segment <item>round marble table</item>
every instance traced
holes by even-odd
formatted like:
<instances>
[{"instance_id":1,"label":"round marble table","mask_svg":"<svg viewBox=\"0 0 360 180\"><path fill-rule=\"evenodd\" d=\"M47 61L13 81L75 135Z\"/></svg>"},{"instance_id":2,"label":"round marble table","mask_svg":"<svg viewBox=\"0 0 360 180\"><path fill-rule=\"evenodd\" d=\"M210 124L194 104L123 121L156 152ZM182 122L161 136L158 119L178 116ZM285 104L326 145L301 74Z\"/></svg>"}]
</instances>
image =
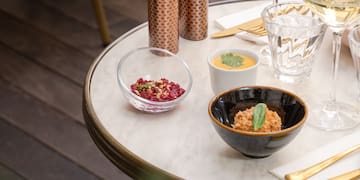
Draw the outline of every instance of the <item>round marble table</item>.
<instances>
[{"instance_id":1,"label":"round marble table","mask_svg":"<svg viewBox=\"0 0 360 180\"><path fill-rule=\"evenodd\" d=\"M309 152L338 138L359 130L359 127L346 131L324 132L308 125L314 117L310 114L305 126L294 140L285 147L268 158L258 159L249 159L231 148L220 138L212 126L207 113L208 102L215 95L211 92L208 68L206 61L207 55L218 49L229 48L241 48L257 53L261 46L243 40L236 37L230 37L219 39L208 38L201 41L189 41L180 38L178 56L184 58L191 70L194 80L192 89L189 95L177 108L170 112L155 114L148 114L136 110L128 104L118 86L116 75L116 68L120 57L125 53L135 48L148 45L148 29L146 23L133 29L116 40L99 55L90 68L85 82L83 108L88 129L94 141L101 150L113 163L130 176L137 179L183 178L188 179L276 179L267 170L291 161ZM320 102L327 99L331 80L331 34L327 32L320 50L316 56L312 74L309 80L300 84L286 84L274 79L271 67L263 65L259 67L257 85L274 86L290 90L302 97L308 105L310 109L318 107ZM356 83L353 63L348 48L343 48L339 67L338 88L338 99L359 106L356 101ZM209 9L209 35L219 30L214 26L214 20L222 16L242 11L257 5L260 1L233 2L213 5Z\"/></svg>"}]
</instances>

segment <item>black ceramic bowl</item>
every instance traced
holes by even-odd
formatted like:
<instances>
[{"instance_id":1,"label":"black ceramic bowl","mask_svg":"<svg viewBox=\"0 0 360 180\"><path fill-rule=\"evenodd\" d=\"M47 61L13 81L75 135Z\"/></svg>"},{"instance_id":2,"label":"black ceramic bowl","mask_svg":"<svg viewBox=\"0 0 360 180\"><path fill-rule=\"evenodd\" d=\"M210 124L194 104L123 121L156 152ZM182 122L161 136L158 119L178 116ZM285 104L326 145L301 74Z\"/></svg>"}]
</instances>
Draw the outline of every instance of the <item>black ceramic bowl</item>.
<instances>
[{"instance_id":1,"label":"black ceramic bowl","mask_svg":"<svg viewBox=\"0 0 360 180\"><path fill-rule=\"evenodd\" d=\"M248 87L240 87L223 92L213 98L210 102L208 108L208 113L217 132L226 143L236 150L249 157L256 158L261 158L269 156L290 142L298 133L302 127L307 117L307 108L303 100L291 92L277 88L261 86L250 86ZM233 129L231 125L233 123L235 114L240 110L244 110L257 104L258 103L265 103L269 109L277 112L282 120L282 127L280 131L274 132L253 132L237 130Z\"/></svg>"}]
</instances>

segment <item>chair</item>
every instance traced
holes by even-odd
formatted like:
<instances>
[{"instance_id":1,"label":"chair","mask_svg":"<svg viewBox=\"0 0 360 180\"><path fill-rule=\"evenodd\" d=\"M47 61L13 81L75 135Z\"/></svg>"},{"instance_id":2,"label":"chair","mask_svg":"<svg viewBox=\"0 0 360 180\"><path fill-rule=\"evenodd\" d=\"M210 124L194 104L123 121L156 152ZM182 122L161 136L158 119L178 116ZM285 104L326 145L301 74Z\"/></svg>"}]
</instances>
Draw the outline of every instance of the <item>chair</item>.
<instances>
[{"instance_id":1,"label":"chair","mask_svg":"<svg viewBox=\"0 0 360 180\"><path fill-rule=\"evenodd\" d=\"M102 5L102 0L92 0L92 3L94 8L97 21L97 25L98 23L101 38L104 45L105 46L109 44L110 44L111 40L111 36L109 30L108 25L104 11L103 4Z\"/></svg>"}]
</instances>

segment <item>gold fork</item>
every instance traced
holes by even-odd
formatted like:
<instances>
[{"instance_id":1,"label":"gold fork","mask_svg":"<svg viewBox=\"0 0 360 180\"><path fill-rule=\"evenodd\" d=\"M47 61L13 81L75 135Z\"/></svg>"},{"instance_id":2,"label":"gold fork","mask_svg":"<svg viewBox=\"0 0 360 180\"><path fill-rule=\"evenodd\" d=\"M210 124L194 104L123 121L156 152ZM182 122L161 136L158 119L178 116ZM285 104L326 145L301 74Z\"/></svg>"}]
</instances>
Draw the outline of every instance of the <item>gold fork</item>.
<instances>
[{"instance_id":1,"label":"gold fork","mask_svg":"<svg viewBox=\"0 0 360 180\"><path fill-rule=\"evenodd\" d=\"M246 22L239 25L237 25L228 29L223 30L215 33L210 36L213 38L219 38L224 37L231 36L237 33L243 31L240 29L248 29L250 27L262 26L260 25L264 23L263 22L262 18L257 18Z\"/></svg>"},{"instance_id":2,"label":"gold fork","mask_svg":"<svg viewBox=\"0 0 360 180\"><path fill-rule=\"evenodd\" d=\"M229 36L233 35L241 31L243 31L260 36L262 36L267 35L267 31L266 31L264 23L261 18L257 18L242 24L229 29L224 30L216 33L212 35L212 38L217 38ZM286 14L290 13L291 11L296 10L300 12L301 14L305 14L310 10L307 7L303 8L305 6L290 6L292 7L288 7L284 10L279 13L279 15Z\"/></svg>"},{"instance_id":3,"label":"gold fork","mask_svg":"<svg viewBox=\"0 0 360 180\"><path fill-rule=\"evenodd\" d=\"M267 32L264 26L257 26L257 27L249 29L241 28L239 28L240 30L253 34L260 36L268 35L267 34Z\"/></svg>"},{"instance_id":4,"label":"gold fork","mask_svg":"<svg viewBox=\"0 0 360 180\"><path fill-rule=\"evenodd\" d=\"M237 28L239 29L246 32L260 36L262 36L267 35L267 31L266 31L264 23L260 23L262 24L254 25L253 27L243 28ZM298 11L299 11L299 13L304 15L304 14L308 13L310 9L306 7L302 6L293 6L286 8L284 11L279 13L279 15L283 14L287 14L294 10L294 9Z\"/></svg>"},{"instance_id":5,"label":"gold fork","mask_svg":"<svg viewBox=\"0 0 360 180\"><path fill-rule=\"evenodd\" d=\"M259 27L259 29L265 29L263 21L261 17L259 17L241 24L215 33L210 36L213 38L219 38L229 36L231 36L239 32L243 31L247 31L256 33L258 31L254 32L253 30L248 30L257 27ZM285 12L283 13L288 13L294 9L296 8L292 6L293 7L289 7L283 11ZM281 11L280 13L282 13Z\"/></svg>"}]
</instances>

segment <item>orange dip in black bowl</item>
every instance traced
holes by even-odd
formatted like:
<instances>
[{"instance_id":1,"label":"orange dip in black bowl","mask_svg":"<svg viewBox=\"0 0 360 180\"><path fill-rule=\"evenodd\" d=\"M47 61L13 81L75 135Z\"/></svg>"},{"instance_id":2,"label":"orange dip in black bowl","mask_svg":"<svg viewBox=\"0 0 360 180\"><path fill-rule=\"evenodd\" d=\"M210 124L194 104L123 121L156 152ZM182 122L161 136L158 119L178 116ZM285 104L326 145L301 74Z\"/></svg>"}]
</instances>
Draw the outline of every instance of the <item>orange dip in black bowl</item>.
<instances>
[{"instance_id":1,"label":"orange dip in black bowl","mask_svg":"<svg viewBox=\"0 0 360 180\"><path fill-rule=\"evenodd\" d=\"M263 158L269 156L283 147L295 138L295 137L300 131L308 115L307 107L302 99L296 95L288 91L281 89L272 87L260 86L246 86L232 89L221 93L217 95L209 102L208 111L212 123L216 131L227 144L247 157L256 158ZM258 132L239 130L233 128L232 126L235 114L248 108L255 106L258 103L265 103L270 110L278 112L276 113L281 117L282 124L281 130L272 132Z\"/></svg>"}]
</instances>

